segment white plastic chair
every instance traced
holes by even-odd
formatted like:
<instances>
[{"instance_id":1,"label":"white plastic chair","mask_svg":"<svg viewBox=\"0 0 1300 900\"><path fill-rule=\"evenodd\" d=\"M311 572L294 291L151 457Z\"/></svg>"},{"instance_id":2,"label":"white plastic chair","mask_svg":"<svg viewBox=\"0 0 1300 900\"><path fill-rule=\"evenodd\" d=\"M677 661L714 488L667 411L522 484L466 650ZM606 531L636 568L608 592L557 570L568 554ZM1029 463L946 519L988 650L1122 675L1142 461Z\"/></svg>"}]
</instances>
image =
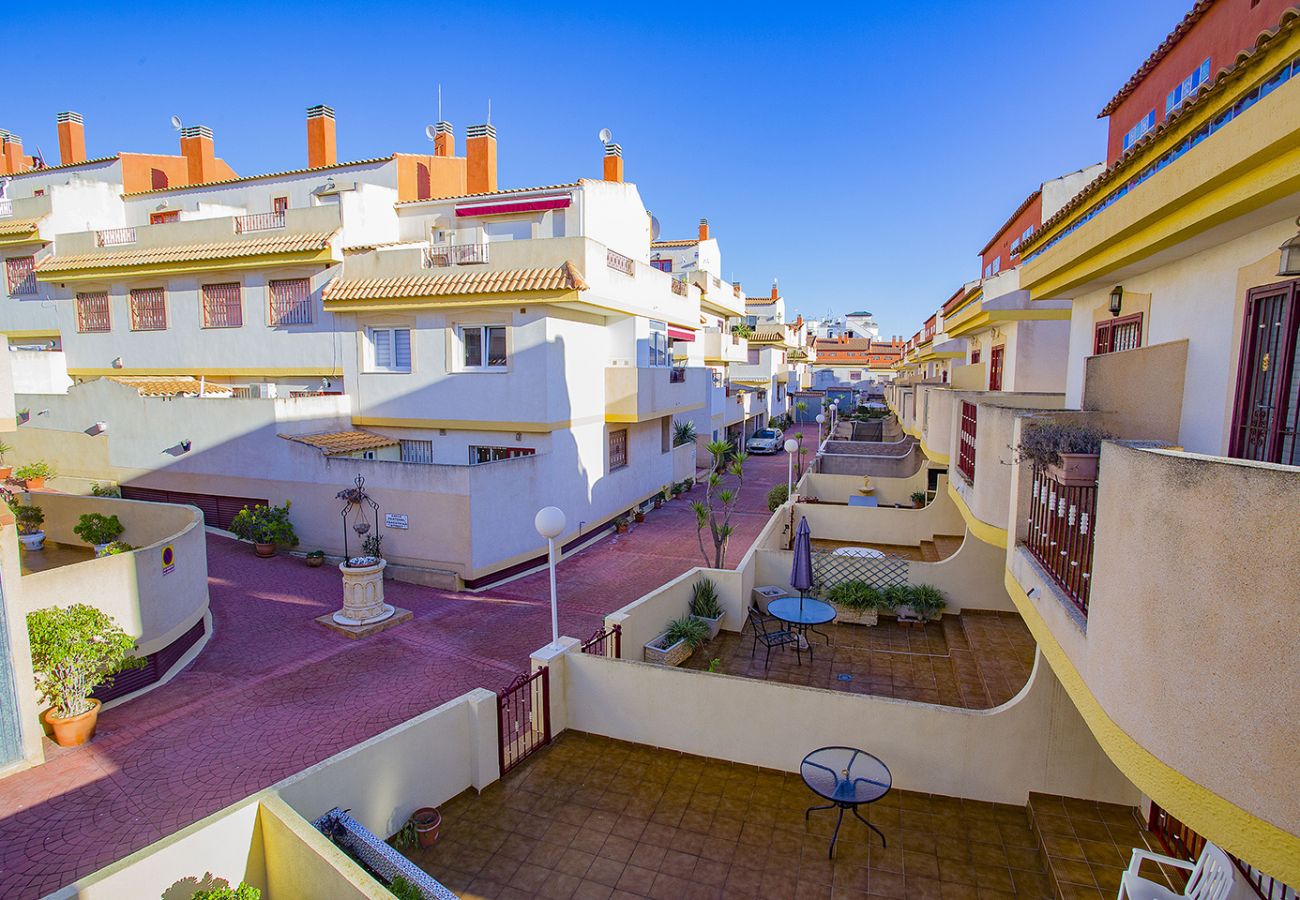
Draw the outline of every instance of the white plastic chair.
<instances>
[{"instance_id":1,"label":"white plastic chair","mask_svg":"<svg viewBox=\"0 0 1300 900\"><path fill-rule=\"evenodd\" d=\"M1246 894L1238 894L1234 888L1246 885L1230 857L1220 848L1207 842L1196 863L1135 848L1128 868L1123 875L1117 900L1175 900L1179 898L1194 898L1198 900L1229 900ZM1144 860L1190 871L1186 890L1182 893L1174 893L1169 889L1141 877L1139 869Z\"/></svg>"}]
</instances>

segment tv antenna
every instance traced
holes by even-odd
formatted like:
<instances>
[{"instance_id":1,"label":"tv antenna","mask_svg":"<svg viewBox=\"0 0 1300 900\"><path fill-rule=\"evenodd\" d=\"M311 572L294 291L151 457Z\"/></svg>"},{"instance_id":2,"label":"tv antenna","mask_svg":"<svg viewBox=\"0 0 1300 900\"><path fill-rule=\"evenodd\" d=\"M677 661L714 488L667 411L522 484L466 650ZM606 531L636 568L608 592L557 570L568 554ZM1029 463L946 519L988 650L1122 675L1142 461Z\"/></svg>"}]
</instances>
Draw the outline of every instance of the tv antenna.
<instances>
[{"instance_id":1,"label":"tv antenna","mask_svg":"<svg viewBox=\"0 0 1300 900\"><path fill-rule=\"evenodd\" d=\"M438 107L438 121L443 121L442 110L442 95L441 84L439 83L437 87Z\"/></svg>"}]
</instances>

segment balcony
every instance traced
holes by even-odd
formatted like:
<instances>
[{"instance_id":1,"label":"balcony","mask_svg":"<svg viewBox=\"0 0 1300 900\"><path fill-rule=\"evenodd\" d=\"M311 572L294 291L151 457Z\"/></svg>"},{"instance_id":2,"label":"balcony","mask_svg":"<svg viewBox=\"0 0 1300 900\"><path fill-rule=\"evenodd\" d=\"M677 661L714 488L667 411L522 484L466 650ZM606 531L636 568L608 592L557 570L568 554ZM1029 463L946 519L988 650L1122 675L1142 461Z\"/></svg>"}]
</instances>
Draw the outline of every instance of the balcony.
<instances>
[{"instance_id":1,"label":"balcony","mask_svg":"<svg viewBox=\"0 0 1300 900\"><path fill-rule=\"evenodd\" d=\"M611 366L606 368L605 386L606 394L606 422L641 422L681 413L704 405L706 398L706 370L702 368Z\"/></svg>"},{"instance_id":2,"label":"balcony","mask_svg":"<svg viewBox=\"0 0 1300 900\"><path fill-rule=\"evenodd\" d=\"M279 229L284 229L286 222L286 216L284 210L237 216L234 220L235 234L244 234Z\"/></svg>"},{"instance_id":3,"label":"balcony","mask_svg":"<svg viewBox=\"0 0 1300 900\"><path fill-rule=\"evenodd\" d=\"M0 199L0 218L7 218L13 216L13 205L11 199Z\"/></svg>"},{"instance_id":4,"label":"balcony","mask_svg":"<svg viewBox=\"0 0 1300 900\"><path fill-rule=\"evenodd\" d=\"M132 244L137 243L137 232L135 227L116 228L99 230L95 232L95 243L99 248Z\"/></svg>"},{"instance_id":5,"label":"balcony","mask_svg":"<svg viewBox=\"0 0 1300 900\"><path fill-rule=\"evenodd\" d=\"M486 243L473 243L468 244L431 247L424 251L423 264L425 268L439 268L464 265L487 265L490 260L489 249L490 245Z\"/></svg>"},{"instance_id":6,"label":"balcony","mask_svg":"<svg viewBox=\"0 0 1300 900\"><path fill-rule=\"evenodd\" d=\"M697 340L701 341L704 358L707 362L737 363L748 364L748 341L730 332L724 332L718 329L705 329L697 333Z\"/></svg>"}]
</instances>

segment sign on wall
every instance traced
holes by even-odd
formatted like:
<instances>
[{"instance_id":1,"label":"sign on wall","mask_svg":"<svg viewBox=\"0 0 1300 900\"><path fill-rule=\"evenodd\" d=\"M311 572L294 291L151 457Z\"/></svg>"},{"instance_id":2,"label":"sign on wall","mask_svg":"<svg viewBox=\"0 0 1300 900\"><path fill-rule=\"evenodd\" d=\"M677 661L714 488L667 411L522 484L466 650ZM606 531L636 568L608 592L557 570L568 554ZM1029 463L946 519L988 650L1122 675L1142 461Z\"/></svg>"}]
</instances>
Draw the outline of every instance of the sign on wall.
<instances>
[{"instance_id":1,"label":"sign on wall","mask_svg":"<svg viewBox=\"0 0 1300 900\"><path fill-rule=\"evenodd\" d=\"M162 548L161 552L162 570L163 575L169 574L175 569L175 553L172 545L168 544Z\"/></svg>"},{"instance_id":2,"label":"sign on wall","mask_svg":"<svg viewBox=\"0 0 1300 900\"><path fill-rule=\"evenodd\" d=\"M402 529L404 530L409 528L409 517L404 514L385 514L385 523L386 527L396 529Z\"/></svg>"}]
</instances>

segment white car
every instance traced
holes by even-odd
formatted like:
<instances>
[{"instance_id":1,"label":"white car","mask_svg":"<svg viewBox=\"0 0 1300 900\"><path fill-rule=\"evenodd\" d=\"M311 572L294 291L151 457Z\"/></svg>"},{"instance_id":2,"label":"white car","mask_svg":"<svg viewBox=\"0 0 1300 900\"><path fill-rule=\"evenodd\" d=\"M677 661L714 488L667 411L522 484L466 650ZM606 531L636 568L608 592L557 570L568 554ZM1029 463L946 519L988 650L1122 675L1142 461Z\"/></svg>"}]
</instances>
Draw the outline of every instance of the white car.
<instances>
[{"instance_id":1,"label":"white car","mask_svg":"<svg viewBox=\"0 0 1300 900\"><path fill-rule=\"evenodd\" d=\"M766 428L755 432L747 441L745 446L747 453L760 454L774 454L782 450L784 434L780 429Z\"/></svg>"}]
</instances>

